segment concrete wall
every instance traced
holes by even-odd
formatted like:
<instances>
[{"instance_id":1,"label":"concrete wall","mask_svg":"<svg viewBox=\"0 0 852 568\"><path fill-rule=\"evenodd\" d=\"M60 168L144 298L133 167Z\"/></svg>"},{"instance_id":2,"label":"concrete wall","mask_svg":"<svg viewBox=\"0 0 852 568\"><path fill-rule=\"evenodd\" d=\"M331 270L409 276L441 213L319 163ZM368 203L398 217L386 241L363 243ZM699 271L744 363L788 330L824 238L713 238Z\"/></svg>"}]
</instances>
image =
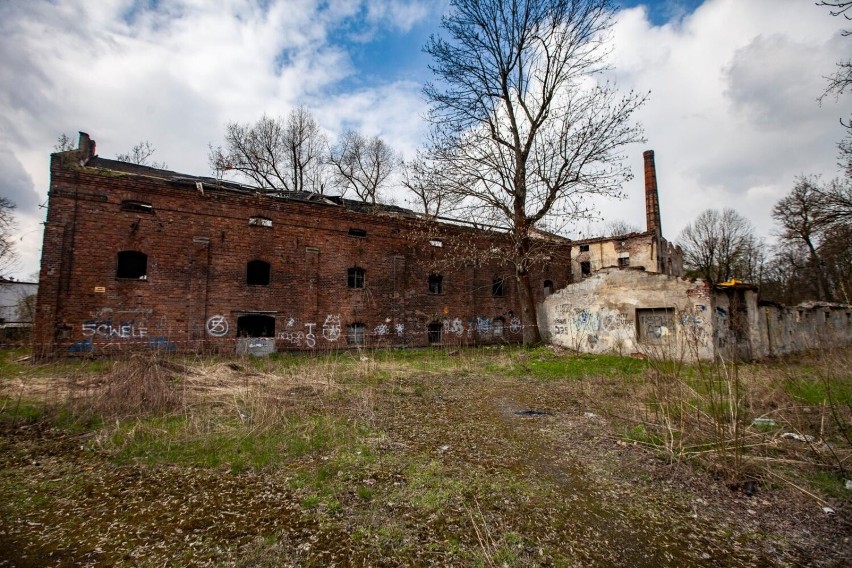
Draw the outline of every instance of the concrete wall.
<instances>
[{"instance_id":1,"label":"concrete wall","mask_svg":"<svg viewBox=\"0 0 852 568\"><path fill-rule=\"evenodd\" d=\"M852 344L852 305L809 303L792 308L759 303L757 287L745 285L711 287L703 282L627 269L606 269L556 292L541 304L540 316L546 340L579 352L628 354L633 353L682 359L711 359L718 355L727 359L751 360L816 348L834 347Z\"/></svg>"},{"instance_id":2,"label":"concrete wall","mask_svg":"<svg viewBox=\"0 0 852 568\"><path fill-rule=\"evenodd\" d=\"M604 269L583 280L558 291L544 301L540 309L540 321L547 341L582 352L622 354L660 352L668 356L711 358L714 353L712 316L714 308L709 288L705 283L692 281L677 277L629 269Z\"/></svg>"}]
</instances>

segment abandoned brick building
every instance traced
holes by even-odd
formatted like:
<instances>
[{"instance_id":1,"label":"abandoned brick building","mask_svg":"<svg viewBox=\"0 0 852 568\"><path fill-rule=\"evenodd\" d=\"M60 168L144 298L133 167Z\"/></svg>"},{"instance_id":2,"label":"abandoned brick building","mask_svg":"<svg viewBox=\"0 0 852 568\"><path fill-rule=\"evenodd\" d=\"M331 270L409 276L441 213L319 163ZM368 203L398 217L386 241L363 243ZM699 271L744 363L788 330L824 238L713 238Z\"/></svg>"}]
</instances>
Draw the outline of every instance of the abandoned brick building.
<instances>
[{"instance_id":1,"label":"abandoned brick building","mask_svg":"<svg viewBox=\"0 0 852 568\"><path fill-rule=\"evenodd\" d=\"M457 242L488 249L500 235L458 224L440 224L437 231L409 210L393 206L374 205L310 193L262 194L247 186L100 158L95 153L95 142L82 132L78 149L52 155L48 214L45 228L34 342L37 354L118 349L143 346L185 351L268 352L275 350L394 345L421 346L439 343L472 344L521 341L518 286L509 267L492 262L457 262ZM536 303L574 279L609 265L644 265L648 271L672 273L682 270L679 258L661 236L655 179L648 206L648 231L610 239L575 242L550 235L549 255L533 273ZM646 169L653 175L653 154L646 153Z\"/></svg>"}]
</instances>

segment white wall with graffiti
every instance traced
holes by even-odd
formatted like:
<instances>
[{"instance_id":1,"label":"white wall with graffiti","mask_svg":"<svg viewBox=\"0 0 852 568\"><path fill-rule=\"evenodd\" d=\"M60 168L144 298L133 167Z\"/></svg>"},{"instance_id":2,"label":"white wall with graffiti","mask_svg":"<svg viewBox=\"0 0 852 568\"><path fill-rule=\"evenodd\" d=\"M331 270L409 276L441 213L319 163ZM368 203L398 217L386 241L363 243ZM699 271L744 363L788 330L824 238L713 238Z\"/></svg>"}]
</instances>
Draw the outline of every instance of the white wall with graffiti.
<instances>
[{"instance_id":1,"label":"white wall with graffiti","mask_svg":"<svg viewBox=\"0 0 852 568\"><path fill-rule=\"evenodd\" d=\"M703 283L678 277L649 273L639 270L622 270L613 268L601 271L548 297L540 307L539 318L543 325L543 334L547 341L578 352L627 354L638 353L646 354L659 353L668 356L684 356L688 358L708 358L714 355L712 312L713 307L708 287Z\"/></svg>"}]
</instances>

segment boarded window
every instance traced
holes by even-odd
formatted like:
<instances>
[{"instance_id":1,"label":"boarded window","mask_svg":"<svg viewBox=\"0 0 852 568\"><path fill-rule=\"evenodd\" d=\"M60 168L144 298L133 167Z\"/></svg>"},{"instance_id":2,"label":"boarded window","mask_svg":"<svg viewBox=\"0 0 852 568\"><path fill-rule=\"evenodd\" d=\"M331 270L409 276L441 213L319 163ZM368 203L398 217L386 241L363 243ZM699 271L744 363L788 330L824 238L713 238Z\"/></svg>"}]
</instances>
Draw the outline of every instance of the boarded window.
<instances>
[{"instance_id":1,"label":"boarded window","mask_svg":"<svg viewBox=\"0 0 852 568\"><path fill-rule=\"evenodd\" d=\"M237 318L237 335L240 337L275 337L275 319L272 315L254 314L250 314L241 316Z\"/></svg>"},{"instance_id":2,"label":"boarded window","mask_svg":"<svg viewBox=\"0 0 852 568\"><path fill-rule=\"evenodd\" d=\"M504 329L504 322L503 318L497 318L492 321L492 333L493 337L498 338L503 337Z\"/></svg>"},{"instance_id":3,"label":"boarded window","mask_svg":"<svg viewBox=\"0 0 852 568\"><path fill-rule=\"evenodd\" d=\"M361 323L353 323L347 327L347 340L349 345L364 345L366 339L365 326Z\"/></svg>"},{"instance_id":4,"label":"boarded window","mask_svg":"<svg viewBox=\"0 0 852 568\"><path fill-rule=\"evenodd\" d=\"M353 237L360 238L366 238L367 236L367 231L363 229L357 228L350 228L348 231L348 235Z\"/></svg>"},{"instance_id":5,"label":"boarded window","mask_svg":"<svg viewBox=\"0 0 852 568\"><path fill-rule=\"evenodd\" d=\"M579 246L579 250L581 253L584 252L589 252L590 248L590 245L586 244L582 244L580 245Z\"/></svg>"},{"instance_id":6,"label":"boarded window","mask_svg":"<svg viewBox=\"0 0 852 568\"><path fill-rule=\"evenodd\" d=\"M441 322L433 322L428 325L428 340L430 344L440 344L442 341L442 334L443 326Z\"/></svg>"},{"instance_id":7,"label":"boarded window","mask_svg":"<svg viewBox=\"0 0 852 568\"><path fill-rule=\"evenodd\" d=\"M124 211L140 213L153 214L154 212L153 206L147 202L132 200L125 200L121 202L121 210Z\"/></svg>"},{"instance_id":8,"label":"boarded window","mask_svg":"<svg viewBox=\"0 0 852 568\"><path fill-rule=\"evenodd\" d=\"M246 276L246 281L247 285L259 285L264 286L270 284L270 276L271 268L269 263L261 260L252 260L247 263Z\"/></svg>"},{"instance_id":9,"label":"boarded window","mask_svg":"<svg viewBox=\"0 0 852 568\"><path fill-rule=\"evenodd\" d=\"M651 308L649 309L636 309L636 315L637 335L640 342L648 344L659 344L667 342L675 338L675 308Z\"/></svg>"},{"instance_id":10,"label":"boarded window","mask_svg":"<svg viewBox=\"0 0 852 568\"><path fill-rule=\"evenodd\" d=\"M122 251L117 254L116 278L126 279L147 280L147 255L141 252L135 251Z\"/></svg>"},{"instance_id":11,"label":"boarded window","mask_svg":"<svg viewBox=\"0 0 852 568\"><path fill-rule=\"evenodd\" d=\"M357 267L352 268L348 269L347 284L349 288L356 289L363 289L365 286L365 270L361 268Z\"/></svg>"},{"instance_id":12,"label":"boarded window","mask_svg":"<svg viewBox=\"0 0 852 568\"><path fill-rule=\"evenodd\" d=\"M549 280L549 279L544 281L543 286L544 291L544 295L547 296L551 295L553 292L553 284L552 280Z\"/></svg>"},{"instance_id":13,"label":"boarded window","mask_svg":"<svg viewBox=\"0 0 852 568\"><path fill-rule=\"evenodd\" d=\"M505 294L505 280L501 277L495 277L492 281L492 295L496 297L503 297Z\"/></svg>"},{"instance_id":14,"label":"boarded window","mask_svg":"<svg viewBox=\"0 0 852 568\"><path fill-rule=\"evenodd\" d=\"M434 273L429 276L428 284L429 292L431 294L443 294L443 276L439 274Z\"/></svg>"},{"instance_id":15,"label":"boarded window","mask_svg":"<svg viewBox=\"0 0 852 568\"><path fill-rule=\"evenodd\" d=\"M249 226L268 227L272 227L273 223L271 219L265 217L261 217L250 217L249 222Z\"/></svg>"},{"instance_id":16,"label":"boarded window","mask_svg":"<svg viewBox=\"0 0 852 568\"><path fill-rule=\"evenodd\" d=\"M587 261L580 263L581 273L582 276L585 277L590 276L592 271L591 270L591 262Z\"/></svg>"}]
</instances>

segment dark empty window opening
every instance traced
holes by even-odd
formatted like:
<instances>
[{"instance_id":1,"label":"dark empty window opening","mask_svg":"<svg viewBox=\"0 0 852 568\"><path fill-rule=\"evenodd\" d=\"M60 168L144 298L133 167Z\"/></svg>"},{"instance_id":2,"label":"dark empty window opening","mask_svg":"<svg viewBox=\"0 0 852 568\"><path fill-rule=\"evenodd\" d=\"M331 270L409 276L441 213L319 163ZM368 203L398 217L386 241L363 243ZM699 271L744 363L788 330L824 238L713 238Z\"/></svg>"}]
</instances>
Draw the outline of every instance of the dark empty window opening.
<instances>
[{"instance_id":1,"label":"dark empty window opening","mask_svg":"<svg viewBox=\"0 0 852 568\"><path fill-rule=\"evenodd\" d=\"M265 286L270 284L270 264L261 260L252 260L247 263L246 276L246 281L247 285L261 285Z\"/></svg>"},{"instance_id":2,"label":"dark empty window opening","mask_svg":"<svg viewBox=\"0 0 852 568\"><path fill-rule=\"evenodd\" d=\"M622 268L631 266L630 265L630 261L629 257L622 257L618 258L618 267Z\"/></svg>"},{"instance_id":3,"label":"dark empty window opening","mask_svg":"<svg viewBox=\"0 0 852 568\"><path fill-rule=\"evenodd\" d=\"M591 275L591 262L588 261L580 262L581 274L584 278Z\"/></svg>"},{"instance_id":4,"label":"dark empty window opening","mask_svg":"<svg viewBox=\"0 0 852 568\"><path fill-rule=\"evenodd\" d=\"M275 318L270 315L251 314L241 316L237 318L237 333L238 337L275 337Z\"/></svg>"},{"instance_id":5,"label":"dark empty window opening","mask_svg":"<svg viewBox=\"0 0 852 568\"><path fill-rule=\"evenodd\" d=\"M579 246L579 250L581 253L584 252L589 252L590 248L590 245L588 244L582 244L580 245Z\"/></svg>"},{"instance_id":6,"label":"dark empty window opening","mask_svg":"<svg viewBox=\"0 0 852 568\"><path fill-rule=\"evenodd\" d=\"M153 214L154 210L152 205L149 203L141 201L129 200L125 200L121 202L121 210L131 212Z\"/></svg>"},{"instance_id":7,"label":"dark empty window opening","mask_svg":"<svg viewBox=\"0 0 852 568\"><path fill-rule=\"evenodd\" d=\"M366 338L366 329L363 323L353 323L347 327L347 340L349 345L364 345Z\"/></svg>"},{"instance_id":8,"label":"dark empty window opening","mask_svg":"<svg viewBox=\"0 0 852 568\"><path fill-rule=\"evenodd\" d=\"M365 270L361 268L357 267L352 268L348 269L347 284L349 288L356 289L363 289L365 286Z\"/></svg>"},{"instance_id":9,"label":"dark empty window opening","mask_svg":"<svg viewBox=\"0 0 852 568\"><path fill-rule=\"evenodd\" d=\"M543 286L545 296L550 296L553 292L553 284L552 280L549 280L549 279L544 281Z\"/></svg>"},{"instance_id":10,"label":"dark empty window opening","mask_svg":"<svg viewBox=\"0 0 852 568\"><path fill-rule=\"evenodd\" d=\"M442 336L443 324L440 322L433 322L428 325L428 342L431 344L440 344L442 341Z\"/></svg>"},{"instance_id":11,"label":"dark empty window opening","mask_svg":"<svg viewBox=\"0 0 852 568\"><path fill-rule=\"evenodd\" d=\"M429 292L431 294L443 294L443 275L434 273L429 276L428 284Z\"/></svg>"},{"instance_id":12,"label":"dark empty window opening","mask_svg":"<svg viewBox=\"0 0 852 568\"><path fill-rule=\"evenodd\" d=\"M492 295L496 297L503 297L505 294L505 280L501 277L495 277L492 281Z\"/></svg>"},{"instance_id":13,"label":"dark empty window opening","mask_svg":"<svg viewBox=\"0 0 852 568\"><path fill-rule=\"evenodd\" d=\"M147 280L147 255L137 251L120 251L117 256L116 278L125 279Z\"/></svg>"},{"instance_id":14,"label":"dark empty window opening","mask_svg":"<svg viewBox=\"0 0 852 568\"><path fill-rule=\"evenodd\" d=\"M367 231L363 229L357 228L350 228L348 231L348 235L353 237L362 238L366 238L367 236Z\"/></svg>"},{"instance_id":15,"label":"dark empty window opening","mask_svg":"<svg viewBox=\"0 0 852 568\"><path fill-rule=\"evenodd\" d=\"M269 227L273 227L273 223L271 219L264 217L256 216L258 217L250 217L249 222L249 226Z\"/></svg>"}]
</instances>

